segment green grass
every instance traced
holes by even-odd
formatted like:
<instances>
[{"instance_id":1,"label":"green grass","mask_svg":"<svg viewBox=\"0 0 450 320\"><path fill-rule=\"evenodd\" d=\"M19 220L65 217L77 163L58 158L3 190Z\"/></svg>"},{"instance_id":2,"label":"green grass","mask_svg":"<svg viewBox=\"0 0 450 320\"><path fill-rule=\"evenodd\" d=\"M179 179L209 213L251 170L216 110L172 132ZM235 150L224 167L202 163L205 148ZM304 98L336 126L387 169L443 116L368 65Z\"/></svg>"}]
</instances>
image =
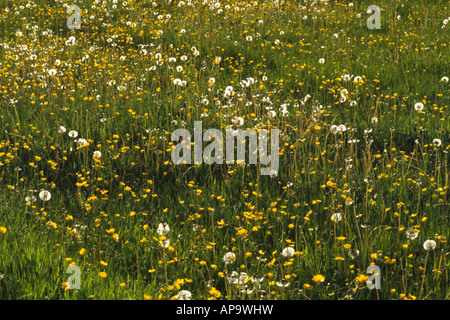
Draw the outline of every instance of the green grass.
<instances>
[{"instance_id":1,"label":"green grass","mask_svg":"<svg viewBox=\"0 0 450 320\"><path fill-rule=\"evenodd\" d=\"M449 10L447 1L381 1L381 30L371 30L366 27L368 1L335 1L325 6L297 0L285 2L228 0L220 2L221 13L200 1L178 6L179 1L153 4L145 1L117 2L75 1L18 1L0 1L0 228L0 299L171 299L181 290L189 290L195 299L449 299L449 267L448 150L450 146L448 114L450 86L441 78L450 76L450 55ZM244 119L243 128L280 129L280 167L277 177L260 175L260 165L174 165L171 160L171 133L182 126L193 134L193 121L203 120L203 129L216 128L224 133L236 116ZM381 290L368 290L363 276L371 263L381 267ZM82 13L81 29L70 30L65 26L68 16L63 4L80 6ZM69 264L80 266L81 290L69 290L66 284ZM169 246L157 231L159 223L169 224ZM89 144L81 147L67 134L73 129ZM233 272L246 273L240 286L228 280ZM45 203L38 196L42 188L51 192L51 199ZM345 124L348 130L333 135L330 126ZM239 84L250 76L258 82L245 89ZM436 242L436 248L427 252L423 245L428 238ZM284 257L282 251L290 245L296 250L293 257ZM234 252L235 262L225 265L224 254ZM226 86L234 87L233 97L223 97ZM172 83L177 78L188 82L183 88ZM315 284L314 275L324 275L325 281ZM290 115L282 116L280 106L285 104ZM346 102L340 102L342 89L347 89ZM421 112L413 109L417 102L425 104ZM268 117L268 107L277 112L275 118ZM334 222L330 217L338 212L342 220ZM99 150L103 156L94 160L93 152ZM26 196L34 196L37 202L26 202ZM441 146L433 146L433 139L441 139ZM53 68L59 73L53 77L47 72ZM353 76L352 81L344 81L345 74ZM65 43L73 35L75 45ZM409 237L412 229L418 237ZM66 132L57 132L64 125Z\"/></svg>"}]
</instances>

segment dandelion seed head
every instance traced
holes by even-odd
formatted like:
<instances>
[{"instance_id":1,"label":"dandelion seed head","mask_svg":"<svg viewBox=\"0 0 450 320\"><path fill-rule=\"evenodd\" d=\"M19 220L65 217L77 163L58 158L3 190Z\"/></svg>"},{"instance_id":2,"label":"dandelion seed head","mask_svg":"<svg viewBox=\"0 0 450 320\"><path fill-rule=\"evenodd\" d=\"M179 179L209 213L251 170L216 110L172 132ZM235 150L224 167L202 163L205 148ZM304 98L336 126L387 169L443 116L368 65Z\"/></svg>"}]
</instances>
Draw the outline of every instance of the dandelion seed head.
<instances>
[{"instance_id":1,"label":"dandelion seed head","mask_svg":"<svg viewBox=\"0 0 450 320\"><path fill-rule=\"evenodd\" d=\"M436 247L436 242L434 241L435 240L429 239L425 241L423 245L424 249L428 251L430 250L434 250Z\"/></svg>"}]
</instances>

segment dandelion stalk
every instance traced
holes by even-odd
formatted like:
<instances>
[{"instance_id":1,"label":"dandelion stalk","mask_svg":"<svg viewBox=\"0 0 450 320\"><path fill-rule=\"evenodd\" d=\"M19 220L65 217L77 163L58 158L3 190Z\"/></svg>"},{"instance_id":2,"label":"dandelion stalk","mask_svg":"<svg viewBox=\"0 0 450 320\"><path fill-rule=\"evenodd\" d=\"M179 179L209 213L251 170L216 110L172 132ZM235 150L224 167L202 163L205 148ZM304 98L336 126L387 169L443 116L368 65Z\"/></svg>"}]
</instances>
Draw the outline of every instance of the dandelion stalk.
<instances>
[{"instance_id":1,"label":"dandelion stalk","mask_svg":"<svg viewBox=\"0 0 450 320\"><path fill-rule=\"evenodd\" d=\"M425 278L427 263L428 254L429 250L427 250L425 260L424 271L422 277L422 281L420 291L419 300L421 299L422 295L423 287Z\"/></svg>"}]
</instances>

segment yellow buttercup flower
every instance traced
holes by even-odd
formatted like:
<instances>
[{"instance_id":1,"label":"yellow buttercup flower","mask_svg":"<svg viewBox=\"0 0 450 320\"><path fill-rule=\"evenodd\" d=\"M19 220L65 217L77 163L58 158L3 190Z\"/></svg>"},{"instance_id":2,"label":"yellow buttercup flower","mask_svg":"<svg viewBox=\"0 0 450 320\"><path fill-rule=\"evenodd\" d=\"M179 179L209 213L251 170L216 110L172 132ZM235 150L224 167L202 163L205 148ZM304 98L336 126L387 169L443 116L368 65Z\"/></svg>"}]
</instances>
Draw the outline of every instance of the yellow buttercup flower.
<instances>
[{"instance_id":1,"label":"yellow buttercup flower","mask_svg":"<svg viewBox=\"0 0 450 320\"><path fill-rule=\"evenodd\" d=\"M221 292L214 287L212 287L209 291L210 295L216 298L219 298L221 296Z\"/></svg>"},{"instance_id":2,"label":"yellow buttercup flower","mask_svg":"<svg viewBox=\"0 0 450 320\"><path fill-rule=\"evenodd\" d=\"M317 283L319 283L324 282L325 278L323 275L319 274L315 275L312 279L312 281L313 281Z\"/></svg>"},{"instance_id":3,"label":"yellow buttercup flower","mask_svg":"<svg viewBox=\"0 0 450 320\"><path fill-rule=\"evenodd\" d=\"M362 274L358 275L355 279L357 282L361 283L365 283L366 281L369 277L369 276Z\"/></svg>"},{"instance_id":4,"label":"yellow buttercup flower","mask_svg":"<svg viewBox=\"0 0 450 320\"><path fill-rule=\"evenodd\" d=\"M238 230L237 233L238 236L242 236L243 237L247 235L248 233L248 231L246 229L242 228Z\"/></svg>"}]
</instances>

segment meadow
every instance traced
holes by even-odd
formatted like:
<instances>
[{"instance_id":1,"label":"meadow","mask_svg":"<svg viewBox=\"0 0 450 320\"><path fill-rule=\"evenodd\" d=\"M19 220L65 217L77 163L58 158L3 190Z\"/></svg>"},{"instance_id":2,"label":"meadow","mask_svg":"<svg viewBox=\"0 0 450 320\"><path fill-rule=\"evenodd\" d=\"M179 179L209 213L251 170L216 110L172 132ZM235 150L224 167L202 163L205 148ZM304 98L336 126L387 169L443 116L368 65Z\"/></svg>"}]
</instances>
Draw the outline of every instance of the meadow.
<instances>
[{"instance_id":1,"label":"meadow","mask_svg":"<svg viewBox=\"0 0 450 320\"><path fill-rule=\"evenodd\" d=\"M444 0L311 1L167 0L0 0L0 300L108 299L166 300L170 299L359 300L438 300L450 298L449 197L448 151L450 147L449 107L450 103L450 3ZM280 130L279 169L276 175L261 175L262 164L173 164L170 154L177 142L170 139L173 131L182 127L192 132L195 121L202 121L203 128L230 129ZM380 7L381 29L367 28L368 6ZM79 28L69 29L67 6L79 6L81 17ZM379 288L370 288L368 267L378 267ZM79 270L77 284L67 270Z\"/></svg>"}]
</instances>

